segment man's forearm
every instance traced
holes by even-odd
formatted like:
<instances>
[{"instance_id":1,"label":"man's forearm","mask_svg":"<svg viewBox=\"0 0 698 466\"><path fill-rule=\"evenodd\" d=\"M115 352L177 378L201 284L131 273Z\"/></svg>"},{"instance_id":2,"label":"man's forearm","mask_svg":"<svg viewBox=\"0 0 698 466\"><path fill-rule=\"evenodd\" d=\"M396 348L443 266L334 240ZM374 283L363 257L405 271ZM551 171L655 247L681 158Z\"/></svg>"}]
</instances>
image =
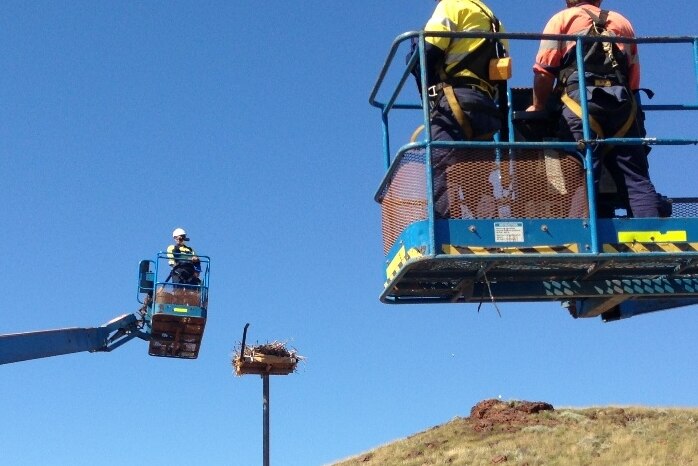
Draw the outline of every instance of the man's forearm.
<instances>
[{"instance_id":1,"label":"man's forearm","mask_svg":"<svg viewBox=\"0 0 698 466\"><path fill-rule=\"evenodd\" d=\"M544 110L547 102L552 92L555 80L554 76L538 72L534 72L533 91L533 98L532 105L528 110Z\"/></svg>"}]
</instances>

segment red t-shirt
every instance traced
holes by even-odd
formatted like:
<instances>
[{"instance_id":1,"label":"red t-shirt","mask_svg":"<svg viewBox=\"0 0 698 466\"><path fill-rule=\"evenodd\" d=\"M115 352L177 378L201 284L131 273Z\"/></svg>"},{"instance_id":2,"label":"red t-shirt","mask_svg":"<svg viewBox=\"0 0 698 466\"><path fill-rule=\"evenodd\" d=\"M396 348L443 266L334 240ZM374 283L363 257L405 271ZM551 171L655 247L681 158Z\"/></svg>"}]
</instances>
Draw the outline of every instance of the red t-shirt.
<instances>
[{"instance_id":1,"label":"red t-shirt","mask_svg":"<svg viewBox=\"0 0 698 466\"><path fill-rule=\"evenodd\" d=\"M583 34L592 26L593 20L582 8L587 9L599 17L601 8L590 4L582 4L561 11L552 17L547 24L543 32L545 34L568 34L572 35ZM557 77L564 56L576 45L575 41L542 40L540 46L533 69L538 72ZM618 42L617 45L627 58L628 68L628 82L631 89L638 89L640 85L640 67L637 48L637 44L633 43L626 44ZM621 14L611 11L608 16L606 27L607 31L615 36L631 38L635 36L631 23Z\"/></svg>"}]
</instances>

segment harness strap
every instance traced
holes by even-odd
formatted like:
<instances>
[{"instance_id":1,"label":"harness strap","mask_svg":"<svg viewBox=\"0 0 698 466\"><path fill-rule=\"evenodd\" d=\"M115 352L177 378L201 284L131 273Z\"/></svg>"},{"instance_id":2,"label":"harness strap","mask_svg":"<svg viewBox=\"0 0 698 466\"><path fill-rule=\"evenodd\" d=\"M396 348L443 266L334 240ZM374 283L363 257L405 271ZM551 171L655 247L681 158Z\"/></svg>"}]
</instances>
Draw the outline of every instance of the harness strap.
<instances>
[{"instance_id":1,"label":"harness strap","mask_svg":"<svg viewBox=\"0 0 698 466\"><path fill-rule=\"evenodd\" d=\"M587 86L600 87L611 87L616 86L623 85L615 80L609 79L604 79L592 78L587 80ZM580 87L578 82L573 82L575 83L567 84L563 89L568 93L578 90Z\"/></svg>"},{"instance_id":2,"label":"harness strap","mask_svg":"<svg viewBox=\"0 0 698 466\"><path fill-rule=\"evenodd\" d=\"M594 42L589 46L584 57L585 71L594 75L615 81L622 85L626 85L627 81L625 74L627 73L627 58L623 56L623 66L618 62L621 58L621 53L616 44L608 41ZM612 35L607 33L606 23L608 22L609 10L601 10L599 16L585 8L581 8L593 22L587 35L592 36L601 36ZM561 87L565 87L570 77L577 72L577 64L574 52L576 46L566 53L571 54L569 64L559 72L559 83ZM595 53L602 53L605 57L605 62L601 64L589 60ZM566 59L562 62L568 63Z\"/></svg>"},{"instance_id":3,"label":"harness strap","mask_svg":"<svg viewBox=\"0 0 698 466\"><path fill-rule=\"evenodd\" d=\"M469 120L462 110L451 85L446 85L442 88L446 97L452 112L455 118L460 125L466 139L472 139L473 135L472 127Z\"/></svg>"},{"instance_id":4,"label":"harness strap","mask_svg":"<svg viewBox=\"0 0 698 466\"><path fill-rule=\"evenodd\" d=\"M488 94L480 87L475 84L476 79L466 78L463 79L459 78L458 80L446 82L442 82L428 88L430 102L434 104L439 101L444 93L444 88L447 86L460 89L465 88L477 91L482 92L492 98L492 96ZM504 117L498 109L476 103L462 103L461 106L465 111L477 111L498 119L503 121Z\"/></svg>"},{"instance_id":5,"label":"harness strap","mask_svg":"<svg viewBox=\"0 0 698 466\"><path fill-rule=\"evenodd\" d=\"M482 92L492 99L494 99L494 88L485 81L478 78L466 77L460 77L456 78L444 78L442 82L428 88L430 98L438 98L440 93L445 86L449 85L456 88L470 88Z\"/></svg>"},{"instance_id":6,"label":"harness strap","mask_svg":"<svg viewBox=\"0 0 698 466\"><path fill-rule=\"evenodd\" d=\"M422 123L422 125L420 125L415 129L410 138L410 142L412 143L416 142L417 138L422 131L423 131L425 127Z\"/></svg>"},{"instance_id":7,"label":"harness strap","mask_svg":"<svg viewBox=\"0 0 698 466\"><path fill-rule=\"evenodd\" d=\"M565 92L561 97L562 102L578 117L581 119L582 117L582 112L581 105L573 99ZM604 138L604 134L603 130L601 126L598 122L593 116L589 115L589 122L592 129L600 138Z\"/></svg>"},{"instance_id":8,"label":"harness strap","mask_svg":"<svg viewBox=\"0 0 698 466\"><path fill-rule=\"evenodd\" d=\"M582 8L586 13L592 20L597 31L601 30L605 30L605 26L608 20L609 10L601 10L599 17L592 12L586 8Z\"/></svg>"},{"instance_id":9,"label":"harness strap","mask_svg":"<svg viewBox=\"0 0 698 466\"><path fill-rule=\"evenodd\" d=\"M624 123L612 137L613 138L619 138L625 136L635 122L637 111L637 105L636 100L631 96L631 108L628 117ZM581 105L566 93L561 96L562 101L577 117L582 118L582 112ZM602 127L593 116L589 115L589 122L591 127L600 139L605 139L604 133ZM613 146L608 146L603 150L602 154L607 153Z\"/></svg>"},{"instance_id":10,"label":"harness strap","mask_svg":"<svg viewBox=\"0 0 698 466\"><path fill-rule=\"evenodd\" d=\"M621 71L620 66L613 52L613 44L609 42L601 42L601 46L609 61L618 81L623 85L625 85L626 81L625 77ZM606 24L608 20L609 10L601 10L600 16L597 16L593 13L585 8L581 8L592 18L597 33L602 36L606 29Z\"/></svg>"},{"instance_id":11,"label":"harness strap","mask_svg":"<svg viewBox=\"0 0 698 466\"><path fill-rule=\"evenodd\" d=\"M464 112L453 91L453 87L447 84L443 87L444 95L446 96L448 103L455 118L459 124L464 134L466 140L487 140L491 138L493 134L493 132L486 133L473 138L473 132L470 120Z\"/></svg>"},{"instance_id":12,"label":"harness strap","mask_svg":"<svg viewBox=\"0 0 698 466\"><path fill-rule=\"evenodd\" d=\"M495 94L495 88L491 83L481 78L471 69L471 65L476 61L476 54L480 59L479 55L487 51L486 47L482 46L473 51L464 59L448 72L452 75L455 75L466 69L470 70L477 78L458 77L452 78L447 77L444 73L441 77L443 81L457 85L459 80L466 79L471 79L475 81L472 85L476 86L491 97ZM489 59L487 61L489 64Z\"/></svg>"},{"instance_id":13,"label":"harness strap","mask_svg":"<svg viewBox=\"0 0 698 466\"><path fill-rule=\"evenodd\" d=\"M468 54L451 68L447 76L444 65L440 71L440 76L442 81L450 84L457 85L456 80L463 79L470 79L465 77L451 78L449 76L454 76L467 69L478 78L471 78L477 82L473 84L492 97L495 92L495 87L488 81L480 77L478 73L484 72L488 76L488 69L489 59L488 52L492 52L497 56L504 51L500 39L484 39L482 43ZM474 5L489 19L492 32L500 32L501 27L501 23L498 18L486 10L478 1L469 0ZM484 67L484 70L478 69Z\"/></svg>"},{"instance_id":14,"label":"harness strap","mask_svg":"<svg viewBox=\"0 0 698 466\"><path fill-rule=\"evenodd\" d=\"M637 115L637 104L635 98L631 96L631 110L628 118L620 129L612 137L617 138L625 136L635 122Z\"/></svg>"}]
</instances>

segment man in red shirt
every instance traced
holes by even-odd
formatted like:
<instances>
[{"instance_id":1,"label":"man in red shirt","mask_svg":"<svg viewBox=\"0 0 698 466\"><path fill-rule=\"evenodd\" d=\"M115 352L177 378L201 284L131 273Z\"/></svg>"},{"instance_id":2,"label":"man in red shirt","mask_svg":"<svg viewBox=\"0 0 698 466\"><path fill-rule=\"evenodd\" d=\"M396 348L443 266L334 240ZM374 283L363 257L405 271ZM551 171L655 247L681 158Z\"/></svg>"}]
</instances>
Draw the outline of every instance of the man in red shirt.
<instances>
[{"instance_id":1,"label":"man in red shirt","mask_svg":"<svg viewBox=\"0 0 698 466\"><path fill-rule=\"evenodd\" d=\"M606 50L601 42L589 42L587 47L596 49L585 61L585 80L592 138L644 137L643 116L635 97L640 84L640 68L636 43L619 43ZM583 140L575 41L542 40L534 67L533 102L528 111L543 111L556 85L562 90L562 117L560 123L560 137L565 140ZM645 146L613 146L601 145L594 149L593 165L598 202L598 215L602 217L614 217L615 206L603 202L603 196L599 196L599 180L603 165L613 179L623 199L629 217L659 217L659 199L650 178ZM554 15L546 25L543 34L585 35L604 30L610 35L632 38L635 34L631 23L619 13L600 9L601 0L566 0L567 8Z\"/></svg>"}]
</instances>

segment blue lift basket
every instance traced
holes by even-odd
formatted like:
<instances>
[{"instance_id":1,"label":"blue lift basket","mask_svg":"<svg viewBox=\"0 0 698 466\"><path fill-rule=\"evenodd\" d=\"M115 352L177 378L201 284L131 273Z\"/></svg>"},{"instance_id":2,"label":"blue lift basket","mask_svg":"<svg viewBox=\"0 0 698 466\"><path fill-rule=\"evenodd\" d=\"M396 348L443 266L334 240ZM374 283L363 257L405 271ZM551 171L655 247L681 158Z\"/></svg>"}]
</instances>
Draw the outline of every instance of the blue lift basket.
<instances>
[{"instance_id":1,"label":"blue lift basket","mask_svg":"<svg viewBox=\"0 0 698 466\"><path fill-rule=\"evenodd\" d=\"M368 101L381 112L386 173L374 198L381 206L385 280L380 300L388 304L559 301L575 318L600 316L606 321L698 303L698 198L667 197L673 212L666 218L629 218L618 211L617 218L598 218L596 198L592 169L592 151L596 145L680 146L698 144L698 140L648 137L591 139L586 94L581 96L584 139L575 143L526 135L524 129L533 127L540 115L524 111L531 102L532 90L507 88L507 129L490 141L432 141L428 131L399 148L392 159L390 143L390 123L396 110L421 110L421 123L429 128L429 105L425 66L421 66L421 103L401 103L406 82L411 81L411 70L425 63L425 36L478 37L536 41L543 39L576 41L580 88L584 88L583 41L687 44L692 48L693 70L698 80L698 37L619 38L511 33L428 33L418 31L401 34L394 41ZM436 218L433 198L432 155L453 150L457 161L444 170L451 218ZM697 104L642 105L643 111L696 111ZM411 38L418 38L418 49L406 63L398 53ZM418 95L410 82L409 89L413 102Z\"/></svg>"},{"instance_id":2,"label":"blue lift basket","mask_svg":"<svg viewBox=\"0 0 698 466\"><path fill-rule=\"evenodd\" d=\"M180 255L179 260L198 260L200 265L199 284L175 284L172 280L172 268L169 263L170 258L166 252L159 252L155 260L142 260L139 265L138 299L143 305L143 330L149 337L149 354L155 356L183 358L193 359L197 358L203 336L207 315L210 260L208 256L192 256Z\"/></svg>"}]
</instances>

